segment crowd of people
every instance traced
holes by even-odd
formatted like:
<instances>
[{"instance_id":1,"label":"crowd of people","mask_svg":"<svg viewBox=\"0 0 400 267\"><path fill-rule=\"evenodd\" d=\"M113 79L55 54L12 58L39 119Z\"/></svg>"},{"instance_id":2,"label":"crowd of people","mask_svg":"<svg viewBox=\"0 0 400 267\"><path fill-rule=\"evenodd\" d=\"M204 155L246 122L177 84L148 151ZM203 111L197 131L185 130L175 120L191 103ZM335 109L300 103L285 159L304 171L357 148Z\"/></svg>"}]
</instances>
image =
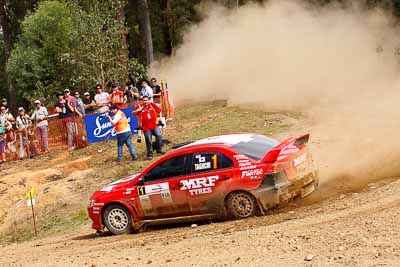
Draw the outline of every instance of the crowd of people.
<instances>
[{"instance_id":1,"label":"crowd of people","mask_svg":"<svg viewBox=\"0 0 400 267\"><path fill-rule=\"evenodd\" d=\"M79 91L71 92L70 88L56 94L57 99L53 107L56 115L62 122L67 141L68 151L76 149L76 138L79 134L80 130L77 124L77 120L89 114L98 113L105 113L115 127L117 133L118 161L122 160L122 148L125 143L128 147L133 160L137 160L137 155L131 140L132 136L132 131L126 121L126 116L119 110L127 106L135 106L133 114L138 116L141 129L145 137L148 159L153 158L153 150L152 135L156 137L156 152L163 154L161 132L158 126L158 115L162 111L159 105L161 101L161 89L156 78L152 78L149 85L146 80L141 81L139 90L134 83L127 83L122 91L117 81L112 83L110 93L106 92L100 84L95 86L96 93L93 97L89 92L84 92L82 99ZM39 143L41 153L49 153L49 112L39 99L34 101L35 109L28 115L24 107L19 107L17 117L10 113L7 100L2 98L0 116L0 163L6 162L6 152L12 160L34 157L39 154L37 143ZM114 116L109 116L110 111Z\"/></svg>"}]
</instances>

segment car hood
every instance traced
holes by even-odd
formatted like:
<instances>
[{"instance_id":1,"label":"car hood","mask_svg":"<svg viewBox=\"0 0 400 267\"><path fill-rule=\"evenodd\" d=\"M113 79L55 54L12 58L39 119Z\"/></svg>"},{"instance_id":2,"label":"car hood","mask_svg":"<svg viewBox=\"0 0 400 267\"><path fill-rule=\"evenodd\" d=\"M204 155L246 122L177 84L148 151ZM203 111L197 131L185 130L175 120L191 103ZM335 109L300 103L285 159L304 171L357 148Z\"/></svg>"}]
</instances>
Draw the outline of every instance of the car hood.
<instances>
[{"instance_id":1,"label":"car hood","mask_svg":"<svg viewBox=\"0 0 400 267\"><path fill-rule=\"evenodd\" d=\"M102 187L98 192L107 193L114 191L116 191L122 188L125 188L125 186L136 178L141 173L136 173L136 174L128 176L113 182L107 185Z\"/></svg>"}]
</instances>

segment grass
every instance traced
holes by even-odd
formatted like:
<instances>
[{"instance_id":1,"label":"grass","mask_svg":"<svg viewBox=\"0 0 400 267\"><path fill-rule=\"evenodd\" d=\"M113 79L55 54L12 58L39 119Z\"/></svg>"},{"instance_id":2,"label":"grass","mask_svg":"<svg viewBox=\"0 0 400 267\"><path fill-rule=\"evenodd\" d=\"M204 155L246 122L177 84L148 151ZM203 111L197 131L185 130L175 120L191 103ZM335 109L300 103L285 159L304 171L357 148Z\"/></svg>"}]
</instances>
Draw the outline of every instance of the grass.
<instances>
[{"instance_id":1,"label":"grass","mask_svg":"<svg viewBox=\"0 0 400 267\"><path fill-rule=\"evenodd\" d=\"M238 106L229 106L226 101L213 101L209 102L194 103L180 107L173 121L168 123L168 127L164 133L164 137L172 142L168 149L174 144L220 134L236 132L253 132L270 136L286 130L291 126L286 123L288 118L298 119L300 115L295 113L269 112L258 111L253 109L245 109ZM71 161L85 157L91 156L91 164L95 173L84 179L90 179L90 183L81 182L76 184L75 191L94 192L101 186L127 175L143 170L151 162L144 160L140 160L136 162L125 161L121 164L116 164L116 147L115 140L91 145L86 148L74 151L67 160ZM69 202L62 204L55 204L42 210L38 211L38 220L39 238L72 231L83 224L90 224L86 212L86 205L88 200L84 194L79 194ZM0 234L0 239L2 243L18 242L33 239L32 220L28 218ZM44 163L39 159L31 161L30 166L22 162L20 167L33 170ZM134 144L141 159L145 156L145 144ZM48 156L52 158L57 157L57 151ZM125 157L128 158L128 153L125 148Z\"/></svg>"}]
</instances>

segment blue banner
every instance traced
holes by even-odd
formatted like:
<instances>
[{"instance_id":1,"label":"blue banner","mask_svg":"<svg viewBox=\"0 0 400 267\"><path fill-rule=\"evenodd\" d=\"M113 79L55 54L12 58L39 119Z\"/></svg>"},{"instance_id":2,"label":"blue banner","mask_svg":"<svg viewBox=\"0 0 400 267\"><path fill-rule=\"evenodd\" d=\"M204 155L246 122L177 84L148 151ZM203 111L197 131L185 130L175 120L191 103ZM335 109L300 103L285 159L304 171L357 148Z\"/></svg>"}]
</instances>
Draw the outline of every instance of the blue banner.
<instances>
[{"instance_id":1,"label":"blue banner","mask_svg":"<svg viewBox=\"0 0 400 267\"><path fill-rule=\"evenodd\" d=\"M88 143L91 144L97 142L103 142L101 141L116 139L116 133L114 127L111 123L108 118L99 116L101 114L93 114L85 116L85 125L87 136ZM137 116L133 116L132 113L135 107L129 107L127 108L121 109L126 115L131 128L132 134L137 134L138 121Z\"/></svg>"}]
</instances>

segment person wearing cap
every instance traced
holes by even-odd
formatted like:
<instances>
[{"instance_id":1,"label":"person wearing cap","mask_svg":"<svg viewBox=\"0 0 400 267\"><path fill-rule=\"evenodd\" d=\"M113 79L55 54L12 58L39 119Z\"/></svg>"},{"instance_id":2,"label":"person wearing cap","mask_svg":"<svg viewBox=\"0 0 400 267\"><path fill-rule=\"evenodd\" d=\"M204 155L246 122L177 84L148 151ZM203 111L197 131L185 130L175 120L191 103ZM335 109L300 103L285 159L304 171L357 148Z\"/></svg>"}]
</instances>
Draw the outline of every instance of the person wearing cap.
<instances>
[{"instance_id":1,"label":"person wearing cap","mask_svg":"<svg viewBox=\"0 0 400 267\"><path fill-rule=\"evenodd\" d=\"M47 153L48 151L48 112L46 108L41 104L40 100L36 100L34 103L35 105L35 109L32 114L30 119L35 122L35 124L37 128L38 137L41 145L41 149L43 153Z\"/></svg>"},{"instance_id":2,"label":"person wearing cap","mask_svg":"<svg viewBox=\"0 0 400 267\"><path fill-rule=\"evenodd\" d=\"M89 114L94 112L94 108L96 104L95 103L91 97L89 92L85 92L84 95L83 101L85 112L85 114Z\"/></svg>"},{"instance_id":3,"label":"person wearing cap","mask_svg":"<svg viewBox=\"0 0 400 267\"><path fill-rule=\"evenodd\" d=\"M85 111L84 104L81 98L80 99L80 95L79 91L75 91L74 94L74 101L76 109L76 113L81 117L83 117L85 115Z\"/></svg>"},{"instance_id":4,"label":"person wearing cap","mask_svg":"<svg viewBox=\"0 0 400 267\"><path fill-rule=\"evenodd\" d=\"M117 160L118 162L122 161L123 155L123 147L124 143L128 148L133 161L138 159L138 157L135 148L132 142L132 135L130 126L127 118L125 114L118 108L116 104L110 104L110 110L114 115L113 119L107 112L105 116L109 119L111 123L114 127L117 135L117 154L118 152Z\"/></svg>"},{"instance_id":5,"label":"person wearing cap","mask_svg":"<svg viewBox=\"0 0 400 267\"><path fill-rule=\"evenodd\" d=\"M76 113L76 107L74 99L73 95L72 97L70 91L68 88L64 90L64 98L67 103L69 109L74 113Z\"/></svg>"},{"instance_id":6,"label":"person wearing cap","mask_svg":"<svg viewBox=\"0 0 400 267\"><path fill-rule=\"evenodd\" d=\"M25 155L25 149L28 144L29 146L30 156L33 157L37 155L37 151L35 146L34 146L33 142L31 142L28 138L33 136L32 129L32 123L29 116L25 114L25 110L23 107L19 107L18 110L18 115L16 119L16 126L19 131L18 136L19 134L19 158L21 159L26 156Z\"/></svg>"},{"instance_id":7,"label":"person wearing cap","mask_svg":"<svg viewBox=\"0 0 400 267\"><path fill-rule=\"evenodd\" d=\"M5 108L8 109L8 106L7 99L3 98L1 101L1 106L7 107Z\"/></svg>"},{"instance_id":8,"label":"person wearing cap","mask_svg":"<svg viewBox=\"0 0 400 267\"><path fill-rule=\"evenodd\" d=\"M111 86L112 90L112 93L110 97L111 98L111 102L117 106L119 110L125 106L124 101L124 95L122 91L120 90L118 84L115 82L113 82Z\"/></svg>"},{"instance_id":9,"label":"person wearing cap","mask_svg":"<svg viewBox=\"0 0 400 267\"><path fill-rule=\"evenodd\" d=\"M0 106L0 126L6 129L6 130L10 130L12 127L12 123L16 121L15 120L11 113L9 113L7 107L5 106Z\"/></svg>"},{"instance_id":10,"label":"person wearing cap","mask_svg":"<svg viewBox=\"0 0 400 267\"><path fill-rule=\"evenodd\" d=\"M103 92L103 89L101 85L99 84L97 85L96 86L96 94L94 98L96 105L97 106L99 107L98 112L99 113L103 113L108 111L108 106L110 102L110 97L108 93L107 92Z\"/></svg>"},{"instance_id":11,"label":"person wearing cap","mask_svg":"<svg viewBox=\"0 0 400 267\"><path fill-rule=\"evenodd\" d=\"M151 102L148 96L143 96L143 105L138 105L138 107L133 111L133 115L138 115L139 119L141 122L142 129L144 133L146 143L147 155L147 159L150 160L153 158L153 151L152 136L154 135L156 138L156 146L155 148L158 154L166 154L162 149L162 134L160 129L158 126L158 122L157 113L161 113L161 108L156 104Z\"/></svg>"}]
</instances>

